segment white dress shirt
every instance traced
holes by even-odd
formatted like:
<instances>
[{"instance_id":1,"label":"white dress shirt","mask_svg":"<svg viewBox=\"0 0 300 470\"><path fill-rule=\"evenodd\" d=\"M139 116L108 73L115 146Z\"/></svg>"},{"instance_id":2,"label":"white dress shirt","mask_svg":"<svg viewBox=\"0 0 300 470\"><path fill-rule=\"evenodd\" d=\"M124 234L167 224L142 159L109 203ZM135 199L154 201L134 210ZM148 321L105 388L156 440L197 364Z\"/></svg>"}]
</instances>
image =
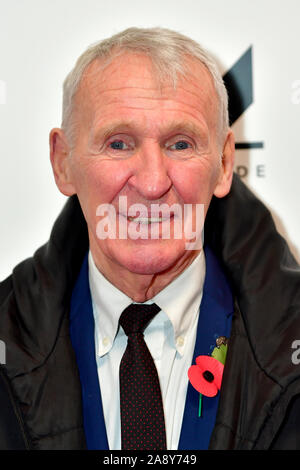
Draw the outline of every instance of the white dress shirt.
<instances>
[{"instance_id":1,"label":"white dress shirt","mask_svg":"<svg viewBox=\"0 0 300 470\"><path fill-rule=\"evenodd\" d=\"M161 309L147 327L144 333L144 338L154 360L158 372L164 409L166 430L167 450L177 450L179 441L185 403L188 381L187 373L192 361L196 336L199 308L201 302L205 275L205 258L203 249L190 266L154 297L144 303L156 303ZM105 278L97 268L90 251L89 256L89 279L95 324L95 336L96 358L106 431L110 450L121 450L121 436L119 382L119 365L127 344L127 337L122 328L118 323L122 311L134 301L118 289Z\"/></svg>"}]
</instances>

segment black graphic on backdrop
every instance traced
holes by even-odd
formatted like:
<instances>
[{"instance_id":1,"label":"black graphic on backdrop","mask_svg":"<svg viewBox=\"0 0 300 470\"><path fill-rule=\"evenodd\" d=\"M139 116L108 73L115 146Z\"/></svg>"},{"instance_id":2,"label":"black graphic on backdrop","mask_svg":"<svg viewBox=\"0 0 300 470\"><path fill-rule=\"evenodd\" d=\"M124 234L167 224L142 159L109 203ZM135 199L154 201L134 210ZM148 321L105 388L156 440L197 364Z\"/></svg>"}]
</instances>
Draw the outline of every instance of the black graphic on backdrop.
<instances>
[{"instance_id":1,"label":"black graphic on backdrop","mask_svg":"<svg viewBox=\"0 0 300 470\"><path fill-rule=\"evenodd\" d=\"M253 88L252 55L252 47L250 46L247 50L223 77L224 82L228 92L229 102L229 120L231 125L238 119L253 102ZM263 148L263 142L237 142L235 145L236 149Z\"/></svg>"}]
</instances>

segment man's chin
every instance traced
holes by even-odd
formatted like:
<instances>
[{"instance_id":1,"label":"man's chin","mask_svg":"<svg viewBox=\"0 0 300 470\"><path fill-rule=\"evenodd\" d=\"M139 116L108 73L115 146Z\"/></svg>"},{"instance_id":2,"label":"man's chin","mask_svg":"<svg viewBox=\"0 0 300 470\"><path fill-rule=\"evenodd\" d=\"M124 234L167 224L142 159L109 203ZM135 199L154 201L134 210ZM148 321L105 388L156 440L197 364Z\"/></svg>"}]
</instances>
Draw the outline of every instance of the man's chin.
<instances>
[{"instance_id":1,"label":"man's chin","mask_svg":"<svg viewBox=\"0 0 300 470\"><path fill-rule=\"evenodd\" d=\"M138 244L135 247L125 248L116 253L115 261L124 268L132 273L143 275L152 275L172 270L177 265L181 258L186 257L188 254L184 248L183 244L173 240L172 243Z\"/></svg>"}]
</instances>

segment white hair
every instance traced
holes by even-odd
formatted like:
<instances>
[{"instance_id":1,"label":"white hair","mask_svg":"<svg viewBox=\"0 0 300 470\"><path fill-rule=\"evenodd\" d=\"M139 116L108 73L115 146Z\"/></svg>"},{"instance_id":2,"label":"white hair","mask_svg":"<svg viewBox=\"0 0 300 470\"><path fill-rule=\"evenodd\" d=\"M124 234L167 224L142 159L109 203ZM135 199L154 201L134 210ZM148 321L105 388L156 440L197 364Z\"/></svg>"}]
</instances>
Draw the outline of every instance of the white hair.
<instances>
[{"instance_id":1,"label":"white hair","mask_svg":"<svg viewBox=\"0 0 300 470\"><path fill-rule=\"evenodd\" d=\"M187 57L198 60L205 65L211 75L218 98L219 103L219 129L220 137L224 138L229 127L228 106L228 95L222 77L214 60L197 42L182 34L165 28L139 28L133 27L91 45L78 59L74 67L65 79L63 86L63 104L62 127L68 138L72 141L73 125L72 119L74 98L82 79L85 71L92 62L98 59L103 61L103 68L107 65L119 54L126 51L145 54L150 58L159 79L168 79L172 81L175 87L178 74L185 75L189 73L187 61Z\"/></svg>"}]
</instances>

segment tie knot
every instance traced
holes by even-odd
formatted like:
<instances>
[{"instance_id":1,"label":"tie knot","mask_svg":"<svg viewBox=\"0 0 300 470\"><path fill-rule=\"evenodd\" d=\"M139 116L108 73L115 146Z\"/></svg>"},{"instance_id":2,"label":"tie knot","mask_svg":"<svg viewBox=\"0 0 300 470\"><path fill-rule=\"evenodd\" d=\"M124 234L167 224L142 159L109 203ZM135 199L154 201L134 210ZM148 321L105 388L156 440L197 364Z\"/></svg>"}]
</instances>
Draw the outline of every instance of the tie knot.
<instances>
[{"instance_id":1,"label":"tie knot","mask_svg":"<svg viewBox=\"0 0 300 470\"><path fill-rule=\"evenodd\" d=\"M146 327L154 316L162 309L155 304L131 304L123 311L120 317L119 322L128 337L131 333L143 333Z\"/></svg>"}]
</instances>

